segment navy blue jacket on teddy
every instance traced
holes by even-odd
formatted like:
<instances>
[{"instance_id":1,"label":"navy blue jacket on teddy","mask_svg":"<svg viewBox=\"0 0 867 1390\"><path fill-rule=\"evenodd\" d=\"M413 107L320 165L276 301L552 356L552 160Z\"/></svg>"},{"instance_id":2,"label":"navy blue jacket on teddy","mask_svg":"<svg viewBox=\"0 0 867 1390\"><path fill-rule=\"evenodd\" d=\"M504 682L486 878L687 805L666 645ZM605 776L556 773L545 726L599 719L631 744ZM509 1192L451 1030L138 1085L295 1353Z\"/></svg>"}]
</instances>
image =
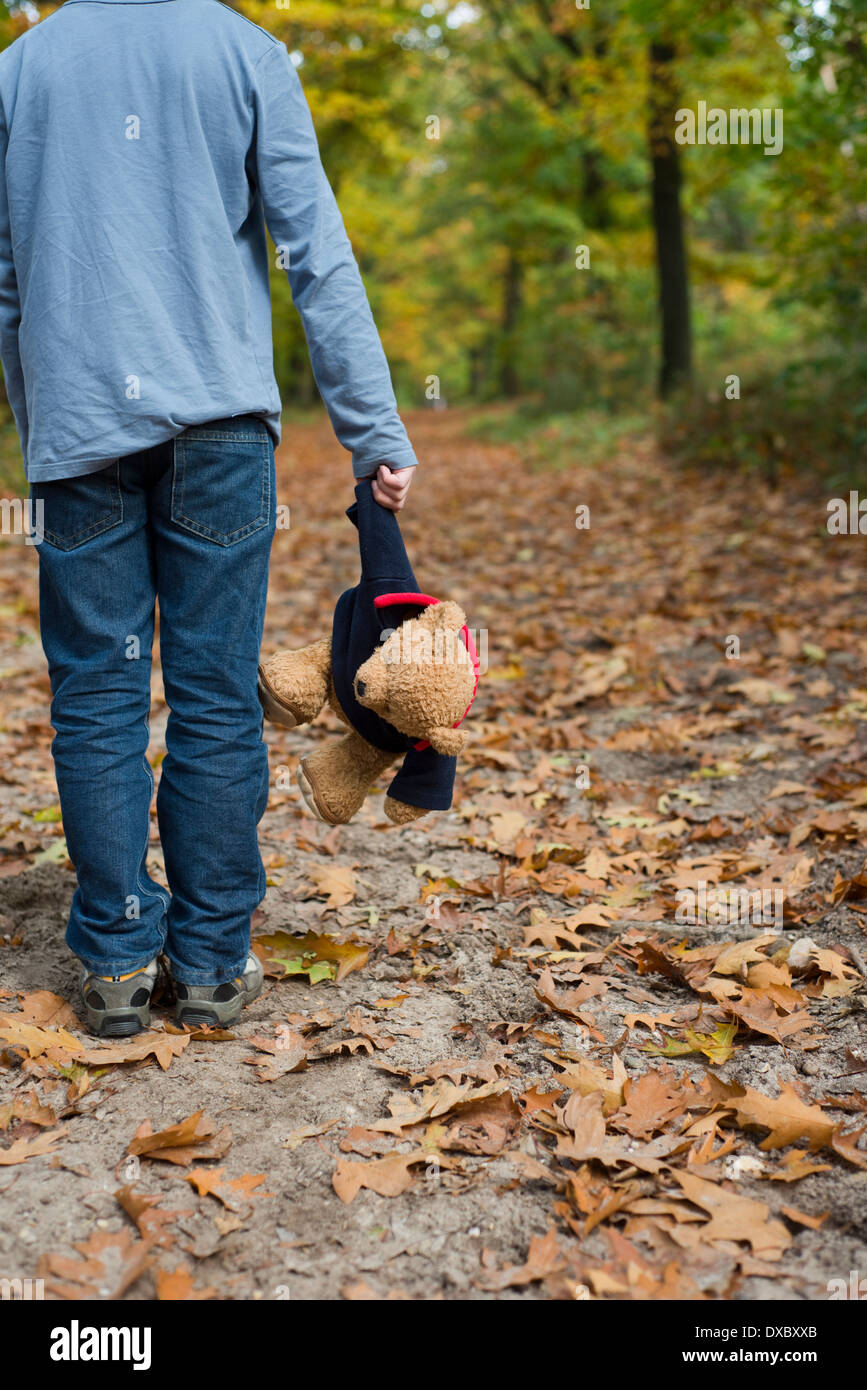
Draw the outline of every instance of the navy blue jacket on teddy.
<instances>
[{"instance_id":1,"label":"navy blue jacket on teddy","mask_svg":"<svg viewBox=\"0 0 867 1390\"><path fill-rule=\"evenodd\" d=\"M436 600L422 593L414 576L395 514L375 501L370 479L361 480L355 487L356 502L345 513L358 529L362 576L357 586L341 594L334 613L331 658L332 678L337 699L352 727L368 742L381 750L406 755L388 790L388 795L405 804L425 810L444 810L451 806L457 758L438 753L426 742L413 739L358 702L354 688L356 672L381 644L383 632L390 632ZM463 633L472 657L467 630ZM406 596L418 594L418 602Z\"/></svg>"}]
</instances>

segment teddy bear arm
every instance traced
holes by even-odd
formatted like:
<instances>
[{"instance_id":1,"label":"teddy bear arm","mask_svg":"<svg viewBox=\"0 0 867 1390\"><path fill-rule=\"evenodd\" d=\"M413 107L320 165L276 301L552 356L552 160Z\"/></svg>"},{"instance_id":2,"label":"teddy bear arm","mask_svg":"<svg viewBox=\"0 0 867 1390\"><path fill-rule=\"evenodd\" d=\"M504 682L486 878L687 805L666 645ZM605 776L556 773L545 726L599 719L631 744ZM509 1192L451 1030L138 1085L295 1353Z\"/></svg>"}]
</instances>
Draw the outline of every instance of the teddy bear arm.
<instances>
[{"instance_id":1,"label":"teddy bear arm","mask_svg":"<svg viewBox=\"0 0 867 1390\"><path fill-rule=\"evenodd\" d=\"M425 808L415 807L400 801L390 796L386 796L384 803L384 811L389 820L396 824L406 824L420 818L428 813Z\"/></svg>"},{"instance_id":2,"label":"teddy bear arm","mask_svg":"<svg viewBox=\"0 0 867 1390\"><path fill-rule=\"evenodd\" d=\"M269 720L288 727L309 722L316 718L328 698L331 672L330 638L324 638L304 648L294 651L280 651L271 656L260 668L260 697Z\"/></svg>"}]
</instances>

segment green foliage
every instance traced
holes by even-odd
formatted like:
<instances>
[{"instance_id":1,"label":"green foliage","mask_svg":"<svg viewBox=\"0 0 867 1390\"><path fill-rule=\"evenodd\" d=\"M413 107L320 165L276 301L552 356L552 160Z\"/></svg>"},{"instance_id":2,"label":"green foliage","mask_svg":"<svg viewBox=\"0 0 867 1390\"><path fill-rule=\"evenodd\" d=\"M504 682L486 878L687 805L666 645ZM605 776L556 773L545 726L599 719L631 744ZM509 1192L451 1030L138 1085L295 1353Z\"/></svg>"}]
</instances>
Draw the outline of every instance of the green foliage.
<instances>
[{"instance_id":1,"label":"green foliage","mask_svg":"<svg viewBox=\"0 0 867 1390\"><path fill-rule=\"evenodd\" d=\"M675 461L694 468L722 467L727 471L758 472L775 483L791 472L810 470L822 475L831 488L864 487L864 455L867 448L867 369L863 357L856 359L831 349L821 356L816 352L773 369L767 368L746 385L739 400L726 400L722 389L693 393L674 403L660 419L659 440Z\"/></svg>"},{"instance_id":2,"label":"green foliage","mask_svg":"<svg viewBox=\"0 0 867 1390\"><path fill-rule=\"evenodd\" d=\"M26 494L25 481L21 463L21 451L18 435L12 417L11 409L5 404L5 413L0 422L0 496L9 497Z\"/></svg>"},{"instance_id":3,"label":"green foliage","mask_svg":"<svg viewBox=\"0 0 867 1390\"><path fill-rule=\"evenodd\" d=\"M524 401L518 405L495 405L474 411L472 418L467 422L467 432L493 442L513 444L531 469L569 469L577 465L602 467L616 452L628 448L632 439L645 437L653 426L653 416L649 408L626 414L622 409L608 412L590 408L554 414L542 399Z\"/></svg>"},{"instance_id":4,"label":"green foliage","mask_svg":"<svg viewBox=\"0 0 867 1390\"><path fill-rule=\"evenodd\" d=\"M785 147L777 157L754 145L688 146L681 150L696 366L694 389L666 408L661 436L677 455L705 465L738 462L772 471L797 463L852 473L865 445L864 377L854 366L867 336L864 156L866 112L863 0L774 0L710 0L624 0L619 6L578 9L572 0L479 0L472 8L447 0L292 0L291 5L235 0L233 7L286 42L299 64L329 176L337 192L403 403L423 405L437 389L449 404L519 398L528 402L512 419L575 416L575 437L585 437L589 420L652 418L659 353L658 295L649 188L649 44L668 43L681 104L782 109ZM283 271L273 270L275 366L287 406L308 407L316 400L304 340ZM30 23L24 11L0 7L0 47ZM742 381L741 400L726 401L723 382L734 372Z\"/></svg>"}]
</instances>

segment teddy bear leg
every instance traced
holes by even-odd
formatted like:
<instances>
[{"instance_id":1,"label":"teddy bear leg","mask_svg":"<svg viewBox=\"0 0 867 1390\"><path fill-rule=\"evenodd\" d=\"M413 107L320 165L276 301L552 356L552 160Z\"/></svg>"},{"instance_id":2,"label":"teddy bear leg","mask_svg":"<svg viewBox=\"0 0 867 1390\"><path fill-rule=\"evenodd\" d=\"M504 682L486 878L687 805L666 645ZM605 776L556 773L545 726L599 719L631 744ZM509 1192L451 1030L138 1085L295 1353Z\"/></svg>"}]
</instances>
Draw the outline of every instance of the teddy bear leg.
<instances>
[{"instance_id":1,"label":"teddy bear leg","mask_svg":"<svg viewBox=\"0 0 867 1390\"><path fill-rule=\"evenodd\" d=\"M289 728L311 721L318 715L328 696L330 672L330 638L325 638L301 650L277 652L259 667L259 697L266 716L270 722Z\"/></svg>"},{"instance_id":2,"label":"teddy bear leg","mask_svg":"<svg viewBox=\"0 0 867 1390\"><path fill-rule=\"evenodd\" d=\"M384 803L384 811L389 820L396 824L406 824L420 818L428 813L425 808L414 807L386 795Z\"/></svg>"},{"instance_id":3,"label":"teddy bear leg","mask_svg":"<svg viewBox=\"0 0 867 1390\"><path fill-rule=\"evenodd\" d=\"M303 758L296 775L298 783L308 807L317 818L331 824L346 824L361 806L372 783L393 763L395 755L375 748L352 730L340 739L331 739Z\"/></svg>"}]
</instances>

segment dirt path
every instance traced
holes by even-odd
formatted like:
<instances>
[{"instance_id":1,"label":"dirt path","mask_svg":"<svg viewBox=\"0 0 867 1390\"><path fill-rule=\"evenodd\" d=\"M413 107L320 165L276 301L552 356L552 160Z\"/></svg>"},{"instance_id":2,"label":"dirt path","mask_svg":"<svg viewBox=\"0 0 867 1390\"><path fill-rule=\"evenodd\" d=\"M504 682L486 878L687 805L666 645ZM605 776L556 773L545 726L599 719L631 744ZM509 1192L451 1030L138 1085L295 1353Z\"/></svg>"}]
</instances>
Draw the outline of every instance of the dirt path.
<instances>
[{"instance_id":1,"label":"dirt path","mask_svg":"<svg viewBox=\"0 0 867 1390\"><path fill-rule=\"evenodd\" d=\"M829 1281L866 1267L863 988L867 894L863 845L867 816L864 537L828 536L822 491L789 483L774 492L737 476L684 479L640 444L602 469L535 472L512 450L467 439L459 412L408 419L423 465L403 527L422 589L461 601L488 654L453 810L401 831L387 825L376 794L350 827L331 830L309 819L287 771L328 727L269 733L273 790L261 833L270 882L256 932L314 933L359 944L341 981L275 980L228 1040L178 1038L163 1031L170 1013L155 1009L155 1045L179 1055L120 1062L95 1055L63 1000L77 1006L76 971L61 942L73 881L55 811L45 677L35 609L35 550L13 541L0 548L3 716L0 785L0 915L3 1028L0 1117L0 1277L44 1277L50 1296L188 1297L193 1288L220 1298L828 1298ZM287 426L278 493L292 520L275 542L266 646L301 645L326 632L335 597L358 573L354 533L342 513L352 494L345 457L325 425ZM127 1153L143 1120L160 1132L202 1110L222 1134L198 1141L185 1166ZM676 922L701 884L765 892L770 921ZM152 759L158 766L165 706L155 677ZM154 822L153 873L162 872Z\"/></svg>"}]
</instances>

